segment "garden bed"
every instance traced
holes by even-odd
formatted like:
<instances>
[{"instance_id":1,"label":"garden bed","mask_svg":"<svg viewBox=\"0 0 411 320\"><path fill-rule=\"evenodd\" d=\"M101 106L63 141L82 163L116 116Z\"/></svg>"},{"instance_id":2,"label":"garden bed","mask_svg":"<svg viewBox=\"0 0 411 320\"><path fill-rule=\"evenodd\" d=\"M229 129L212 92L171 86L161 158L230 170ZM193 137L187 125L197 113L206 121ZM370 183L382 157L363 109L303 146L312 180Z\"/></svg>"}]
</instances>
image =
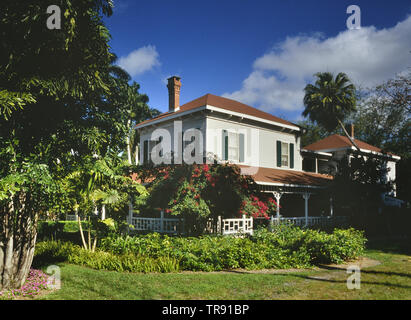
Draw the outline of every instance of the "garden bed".
<instances>
[{"instance_id":1,"label":"garden bed","mask_svg":"<svg viewBox=\"0 0 411 320\"><path fill-rule=\"evenodd\" d=\"M103 270L138 272L216 271L242 269L249 270L305 268L320 264L340 263L359 257L363 252L366 241L361 232L353 229L341 230L336 228L332 234L314 230L304 230L293 226L281 225L270 232L265 229L258 230L253 236L236 237L232 236L171 237L155 233L131 237L114 236L102 239L99 249L95 252L91 252L71 243L54 241L41 242L37 244L34 263L38 265L57 262L67 262Z\"/></svg>"}]
</instances>

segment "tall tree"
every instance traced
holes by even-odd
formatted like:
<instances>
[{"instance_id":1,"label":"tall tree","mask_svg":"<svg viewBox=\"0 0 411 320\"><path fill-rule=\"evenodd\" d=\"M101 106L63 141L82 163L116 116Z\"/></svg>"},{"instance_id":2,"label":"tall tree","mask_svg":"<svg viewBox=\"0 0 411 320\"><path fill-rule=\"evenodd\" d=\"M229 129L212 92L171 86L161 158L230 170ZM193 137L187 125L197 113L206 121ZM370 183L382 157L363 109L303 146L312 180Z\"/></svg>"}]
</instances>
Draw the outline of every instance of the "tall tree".
<instances>
[{"instance_id":1,"label":"tall tree","mask_svg":"<svg viewBox=\"0 0 411 320\"><path fill-rule=\"evenodd\" d=\"M329 72L323 72L315 74L316 79L315 84L308 84L305 88L304 104L305 108L302 114L304 117L308 117L311 121L316 123L329 132L333 131L339 126L355 147L360 150L358 146L345 129L343 122L355 109L356 101L356 92L355 87L351 82L345 73L339 73L335 76Z\"/></svg>"},{"instance_id":2,"label":"tall tree","mask_svg":"<svg viewBox=\"0 0 411 320\"><path fill-rule=\"evenodd\" d=\"M2 40L0 44L0 239L0 288L18 288L24 283L32 261L36 236L36 222L39 214L64 206L66 190L63 181L65 177L85 163L85 159L101 159L109 152L119 152L126 149L125 137L128 132L127 122L129 115L128 110L115 94L119 85L119 75L114 74L112 66L115 60L108 43L110 36L102 21L102 15L110 16L112 11L112 0L56 1L39 0L34 3L9 0L3 0L0 12L0 33ZM48 18L47 9L51 4L60 6L62 14L61 29L48 30L46 22Z\"/></svg>"},{"instance_id":3,"label":"tall tree","mask_svg":"<svg viewBox=\"0 0 411 320\"><path fill-rule=\"evenodd\" d=\"M365 141L382 149L393 153L402 157L396 168L398 197L405 200L411 201L409 190L411 186L409 177L411 173L411 93L411 69L398 75L373 88L367 90L360 100L356 112L351 116L356 125L356 136Z\"/></svg>"}]
</instances>

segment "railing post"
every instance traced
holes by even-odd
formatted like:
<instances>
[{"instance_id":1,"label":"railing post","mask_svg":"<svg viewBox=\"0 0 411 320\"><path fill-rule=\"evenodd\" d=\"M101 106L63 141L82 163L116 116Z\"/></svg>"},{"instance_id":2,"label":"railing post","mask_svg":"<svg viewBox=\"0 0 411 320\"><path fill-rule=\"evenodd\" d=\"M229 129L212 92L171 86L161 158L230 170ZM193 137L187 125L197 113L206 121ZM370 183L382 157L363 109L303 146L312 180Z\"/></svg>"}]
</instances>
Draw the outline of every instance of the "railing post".
<instances>
[{"instance_id":1,"label":"railing post","mask_svg":"<svg viewBox=\"0 0 411 320\"><path fill-rule=\"evenodd\" d=\"M164 212L165 211L161 210L160 215L160 233L163 233L164 227Z\"/></svg>"},{"instance_id":2,"label":"railing post","mask_svg":"<svg viewBox=\"0 0 411 320\"><path fill-rule=\"evenodd\" d=\"M305 226L308 227L308 200L310 197L310 193L307 192L303 194L303 197L305 201Z\"/></svg>"},{"instance_id":3,"label":"railing post","mask_svg":"<svg viewBox=\"0 0 411 320\"><path fill-rule=\"evenodd\" d=\"M180 234L184 234L184 218L180 218Z\"/></svg>"},{"instance_id":4,"label":"railing post","mask_svg":"<svg viewBox=\"0 0 411 320\"><path fill-rule=\"evenodd\" d=\"M128 221L129 219L128 223L131 224L132 224L133 212L133 205L131 201L129 203L129 212Z\"/></svg>"}]
</instances>

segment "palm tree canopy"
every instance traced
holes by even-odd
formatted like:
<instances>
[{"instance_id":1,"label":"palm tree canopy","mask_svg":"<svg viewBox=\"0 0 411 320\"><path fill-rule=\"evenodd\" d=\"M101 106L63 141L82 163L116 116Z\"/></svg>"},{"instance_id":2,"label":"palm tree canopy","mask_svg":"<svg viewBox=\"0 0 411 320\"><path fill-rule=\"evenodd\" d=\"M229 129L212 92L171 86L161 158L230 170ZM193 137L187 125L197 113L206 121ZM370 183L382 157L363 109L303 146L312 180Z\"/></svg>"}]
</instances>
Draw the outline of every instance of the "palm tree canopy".
<instances>
[{"instance_id":1,"label":"palm tree canopy","mask_svg":"<svg viewBox=\"0 0 411 320\"><path fill-rule=\"evenodd\" d=\"M305 109L302 114L305 118L308 116L310 120L317 123L329 132L332 132L351 112L355 111L356 99L356 92L355 87L351 82L345 73L338 73L335 78L331 72L315 73L316 79L315 85L309 84L307 85L304 90L305 91L304 102Z\"/></svg>"}]
</instances>

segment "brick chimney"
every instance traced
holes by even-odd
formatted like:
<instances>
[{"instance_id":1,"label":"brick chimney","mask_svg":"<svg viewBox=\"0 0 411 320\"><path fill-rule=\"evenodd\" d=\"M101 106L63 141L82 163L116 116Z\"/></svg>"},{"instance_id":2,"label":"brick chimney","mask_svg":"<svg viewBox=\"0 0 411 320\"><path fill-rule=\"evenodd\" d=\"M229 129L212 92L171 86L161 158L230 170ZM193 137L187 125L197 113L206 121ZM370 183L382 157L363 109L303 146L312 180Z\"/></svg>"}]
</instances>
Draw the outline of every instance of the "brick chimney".
<instances>
[{"instance_id":1,"label":"brick chimney","mask_svg":"<svg viewBox=\"0 0 411 320\"><path fill-rule=\"evenodd\" d=\"M175 76L168 78L168 82L167 86L169 94L169 112L171 112L178 111L180 106L180 92L181 84L180 77Z\"/></svg>"}]
</instances>

